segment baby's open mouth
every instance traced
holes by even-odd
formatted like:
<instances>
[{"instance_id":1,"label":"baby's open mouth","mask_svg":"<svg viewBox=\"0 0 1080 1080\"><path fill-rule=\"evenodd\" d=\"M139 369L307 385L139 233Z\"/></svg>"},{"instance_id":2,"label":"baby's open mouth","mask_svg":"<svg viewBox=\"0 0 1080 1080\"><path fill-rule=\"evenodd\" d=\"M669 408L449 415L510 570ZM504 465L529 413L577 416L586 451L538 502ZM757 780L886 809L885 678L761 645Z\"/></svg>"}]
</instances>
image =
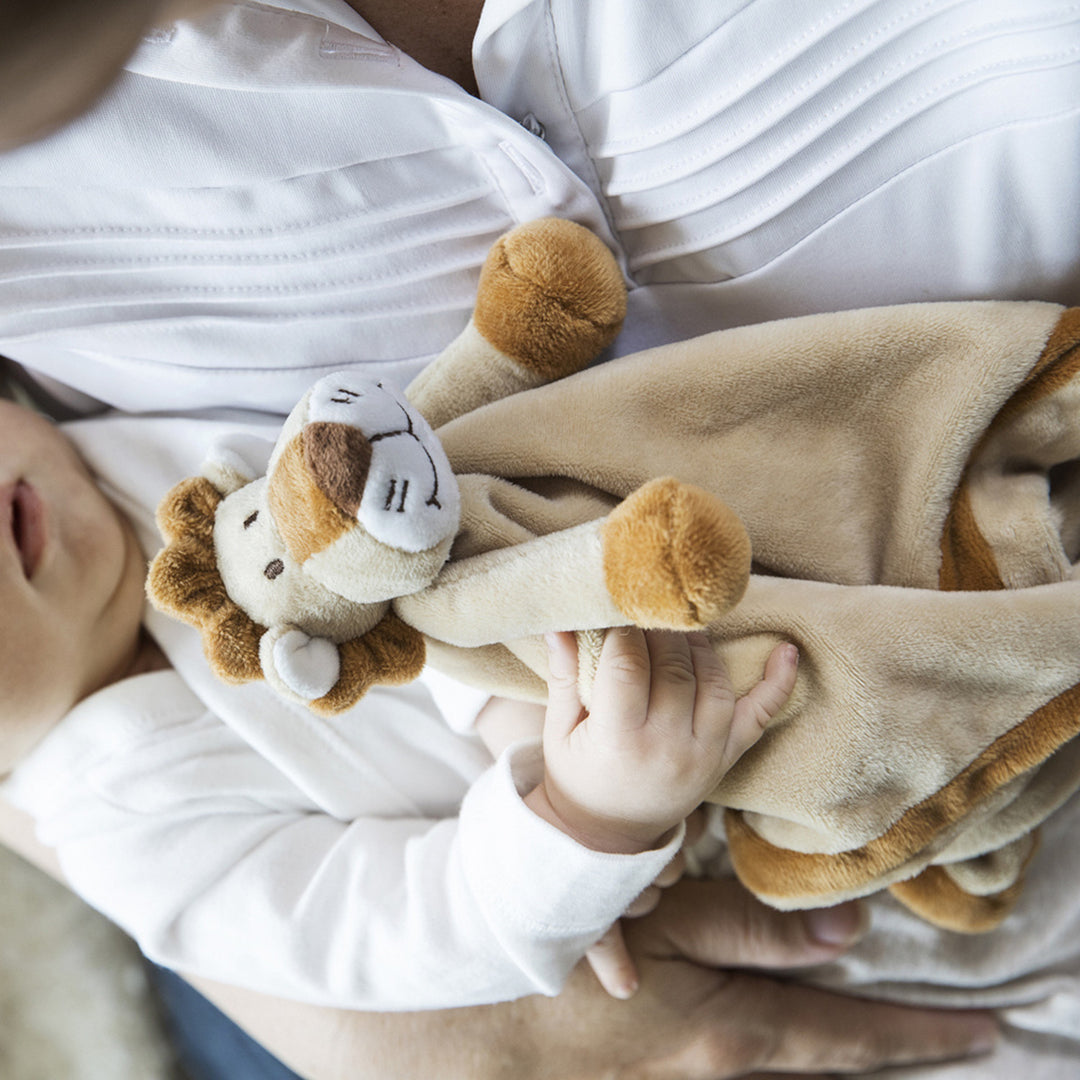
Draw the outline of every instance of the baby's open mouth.
<instances>
[{"instance_id":1,"label":"baby's open mouth","mask_svg":"<svg viewBox=\"0 0 1080 1080\"><path fill-rule=\"evenodd\" d=\"M24 481L19 481L16 485L12 498L11 511L11 527L14 540L20 555L23 571L27 579L31 578L39 563L45 542L44 509L40 498L35 489Z\"/></svg>"}]
</instances>

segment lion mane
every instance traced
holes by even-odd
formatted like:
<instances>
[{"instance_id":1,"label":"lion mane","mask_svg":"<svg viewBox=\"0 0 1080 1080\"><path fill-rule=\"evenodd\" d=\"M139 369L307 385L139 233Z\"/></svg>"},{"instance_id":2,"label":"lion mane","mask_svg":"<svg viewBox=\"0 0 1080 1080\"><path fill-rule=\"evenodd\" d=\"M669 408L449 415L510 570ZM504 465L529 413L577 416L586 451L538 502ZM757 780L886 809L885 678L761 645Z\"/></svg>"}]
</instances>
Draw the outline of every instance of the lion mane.
<instances>
[{"instance_id":1,"label":"lion mane","mask_svg":"<svg viewBox=\"0 0 1080 1080\"><path fill-rule=\"evenodd\" d=\"M158 508L157 522L168 544L152 561L148 577L148 591L157 607L200 630L205 654L215 674L227 682L242 683L263 678L259 655L259 641L267 629L252 619L229 597L217 566L213 535L216 509L224 497L207 478L199 476L183 480L169 492Z\"/></svg>"},{"instance_id":2,"label":"lion mane","mask_svg":"<svg viewBox=\"0 0 1080 1080\"><path fill-rule=\"evenodd\" d=\"M167 543L151 563L146 589L155 607L200 630L205 655L214 673L227 682L236 684L264 679L260 658L260 640L268 629L252 619L229 597L218 567L213 537L216 510L225 497L207 478L199 476L180 481L165 497L158 508L158 526ZM340 643L341 675L338 684L326 695L309 706L316 712L331 716L355 702L373 685L400 685L418 678L426 657L423 636L390 611L366 634Z\"/></svg>"}]
</instances>

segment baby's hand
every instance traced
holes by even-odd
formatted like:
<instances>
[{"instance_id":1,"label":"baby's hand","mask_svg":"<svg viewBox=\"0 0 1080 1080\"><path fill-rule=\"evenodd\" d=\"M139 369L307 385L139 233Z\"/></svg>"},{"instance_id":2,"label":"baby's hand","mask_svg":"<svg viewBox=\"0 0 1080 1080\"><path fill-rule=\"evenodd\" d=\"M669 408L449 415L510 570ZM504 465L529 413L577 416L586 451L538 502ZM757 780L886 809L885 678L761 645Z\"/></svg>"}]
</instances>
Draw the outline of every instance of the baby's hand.
<instances>
[{"instance_id":1,"label":"baby's hand","mask_svg":"<svg viewBox=\"0 0 1080 1080\"><path fill-rule=\"evenodd\" d=\"M572 634L549 636L549 700L544 730L545 779L525 800L535 811L586 846L601 851L636 854L653 847L700 804L744 752L753 745L789 697L795 681L798 652L792 644L778 645L767 660L763 681L737 700L725 669L704 635L628 628L607 633L594 683L592 711L583 710L576 689L577 651Z\"/></svg>"}]
</instances>

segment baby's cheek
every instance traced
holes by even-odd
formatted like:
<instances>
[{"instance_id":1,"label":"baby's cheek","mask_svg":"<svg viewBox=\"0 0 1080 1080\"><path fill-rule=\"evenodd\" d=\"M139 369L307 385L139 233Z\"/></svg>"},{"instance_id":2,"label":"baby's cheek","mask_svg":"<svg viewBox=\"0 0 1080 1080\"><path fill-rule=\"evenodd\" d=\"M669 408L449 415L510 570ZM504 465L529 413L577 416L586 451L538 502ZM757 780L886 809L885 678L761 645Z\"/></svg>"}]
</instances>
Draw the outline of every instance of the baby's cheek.
<instances>
[{"instance_id":1,"label":"baby's cheek","mask_svg":"<svg viewBox=\"0 0 1080 1080\"><path fill-rule=\"evenodd\" d=\"M6 772L20 761L76 703L79 697L77 673L80 655L78 637L65 633L63 624L43 625L41 613L5 606L5 630L0 635L0 773Z\"/></svg>"}]
</instances>

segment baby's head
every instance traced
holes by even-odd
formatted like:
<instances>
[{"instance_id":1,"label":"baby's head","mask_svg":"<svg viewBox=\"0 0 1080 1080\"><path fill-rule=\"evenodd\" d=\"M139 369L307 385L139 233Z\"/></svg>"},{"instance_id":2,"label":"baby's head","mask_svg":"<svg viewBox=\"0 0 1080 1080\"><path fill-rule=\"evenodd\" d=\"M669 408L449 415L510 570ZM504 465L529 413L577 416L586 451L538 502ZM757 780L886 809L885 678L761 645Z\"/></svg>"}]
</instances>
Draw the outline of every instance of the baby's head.
<instances>
[{"instance_id":1,"label":"baby's head","mask_svg":"<svg viewBox=\"0 0 1080 1080\"><path fill-rule=\"evenodd\" d=\"M130 527L99 489L67 439L51 422L8 401L0 401L0 678L0 775L8 771L69 709L88 694L121 676L133 659L139 635L143 597L144 562Z\"/></svg>"},{"instance_id":2,"label":"baby's head","mask_svg":"<svg viewBox=\"0 0 1080 1080\"><path fill-rule=\"evenodd\" d=\"M40 138L85 111L111 84L142 37L153 25L190 14L210 5L213 0L5 0L0 6L0 151Z\"/></svg>"}]
</instances>

